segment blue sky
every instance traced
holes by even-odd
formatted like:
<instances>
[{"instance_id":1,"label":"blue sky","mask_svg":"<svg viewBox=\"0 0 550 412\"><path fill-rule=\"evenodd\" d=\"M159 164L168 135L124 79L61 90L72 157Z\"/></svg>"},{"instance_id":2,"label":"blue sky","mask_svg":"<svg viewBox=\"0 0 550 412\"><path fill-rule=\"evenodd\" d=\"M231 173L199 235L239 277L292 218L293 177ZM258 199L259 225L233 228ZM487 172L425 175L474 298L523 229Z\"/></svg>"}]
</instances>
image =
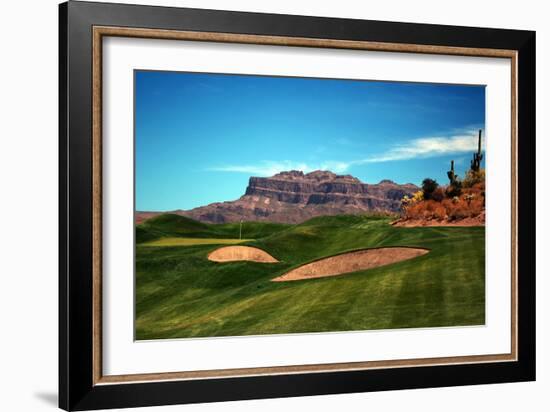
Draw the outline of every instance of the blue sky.
<instances>
[{"instance_id":1,"label":"blue sky","mask_svg":"<svg viewBox=\"0 0 550 412\"><path fill-rule=\"evenodd\" d=\"M136 209L158 211L191 208L218 201L235 200L243 194L250 176L270 176L280 171L294 169L308 172L319 169L352 175L367 183L376 183L383 179L390 179L400 183L420 183L426 176L446 185L450 160L454 159L456 172L463 174L477 145L477 130L485 127L485 87L392 82L251 76L148 71L135 71L135 88Z\"/></svg>"}]
</instances>

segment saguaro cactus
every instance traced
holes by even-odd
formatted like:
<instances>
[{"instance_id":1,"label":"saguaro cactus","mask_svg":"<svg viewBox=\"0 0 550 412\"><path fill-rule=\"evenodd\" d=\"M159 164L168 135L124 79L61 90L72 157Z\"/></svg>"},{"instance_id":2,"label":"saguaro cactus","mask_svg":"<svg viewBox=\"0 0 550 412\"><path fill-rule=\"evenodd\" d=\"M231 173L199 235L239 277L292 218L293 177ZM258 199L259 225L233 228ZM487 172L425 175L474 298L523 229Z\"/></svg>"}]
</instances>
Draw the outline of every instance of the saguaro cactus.
<instances>
[{"instance_id":1,"label":"saguaro cactus","mask_svg":"<svg viewBox=\"0 0 550 412\"><path fill-rule=\"evenodd\" d=\"M481 135L482 131L480 130L479 129L478 138L478 148L477 152L473 154L473 158L471 162L471 170L477 173L480 169L481 161L483 158L483 156L481 152Z\"/></svg>"},{"instance_id":2,"label":"saguaro cactus","mask_svg":"<svg viewBox=\"0 0 550 412\"><path fill-rule=\"evenodd\" d=\"M447 172L448 178L449 176L450 183L446 191L447 198L448 197L452 198L455 196L459 196L461 193L462 186L462 182L459 177L455 174L454 169L454 162L455 161L451 160L451 170Z\"/></svg>"},{"instance_id":3,"label":"saguaro cactus","mask_svg":"<svg viewBox=\"0 0 550 412\"><path fill-rule=\"evenodd\" d=\"M454 160L451 160L451 170L448 171L447 174L448 177L451 185L452 185L456 184L457 178L457 176L454 171Z\"/></svg>"}]
</instances>

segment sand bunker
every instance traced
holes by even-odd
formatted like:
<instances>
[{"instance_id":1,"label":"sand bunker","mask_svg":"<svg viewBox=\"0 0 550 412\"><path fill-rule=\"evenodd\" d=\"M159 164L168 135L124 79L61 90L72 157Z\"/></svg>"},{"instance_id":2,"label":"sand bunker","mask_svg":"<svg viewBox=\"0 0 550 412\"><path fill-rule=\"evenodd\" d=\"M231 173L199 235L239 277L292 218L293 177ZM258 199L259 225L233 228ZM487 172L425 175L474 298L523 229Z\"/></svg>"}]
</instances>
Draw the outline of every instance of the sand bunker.
<instances>
[{"instance_id":1,"label":"sand bunker","mask_svg":"<svg viewBox=\"0 0 550 412\"><path fill-rule=\"evenodd\" d=\"M425 254L430 251L426 249L403 247L389 247L385 248L370 249L351 252L326 258L306 264L271 280L276 282L287 281L291 281L324 277L335 276L382 266L417 257Z\"/></svg>"},{"instance_id":2,"label":"sand bunker","mask_svg":"<svg viewBox=\"0 0 550 412\"><path fill-rule=\"evenodd\" d=\"M208 259L215 262L249 261L268 263L275 263L279 261L263 250L254 247L242 246L228 246L217 249L209 254Z\"/></svg>"}]
</instances>

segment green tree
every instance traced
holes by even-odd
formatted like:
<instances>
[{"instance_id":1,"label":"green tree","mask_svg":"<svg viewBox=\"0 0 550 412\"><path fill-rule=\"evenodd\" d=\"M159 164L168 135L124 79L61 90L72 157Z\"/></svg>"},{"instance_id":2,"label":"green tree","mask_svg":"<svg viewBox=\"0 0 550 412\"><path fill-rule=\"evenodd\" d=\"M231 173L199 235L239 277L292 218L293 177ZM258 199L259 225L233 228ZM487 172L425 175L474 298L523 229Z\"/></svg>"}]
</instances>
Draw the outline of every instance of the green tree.
<instances>
[{"instance_id":1,"label":"green tree","mask_svg":"<svg viewBox=\"0 0 550 412\"><path fill-rule=\"evenodd\" d=\"M434 192L438 187L438 183L434 180L429 178L427 178L423 180L422 184L422 188L423 196L425 200L429 200L432 199L432 196Z\"/></svg>"}]
</instances>

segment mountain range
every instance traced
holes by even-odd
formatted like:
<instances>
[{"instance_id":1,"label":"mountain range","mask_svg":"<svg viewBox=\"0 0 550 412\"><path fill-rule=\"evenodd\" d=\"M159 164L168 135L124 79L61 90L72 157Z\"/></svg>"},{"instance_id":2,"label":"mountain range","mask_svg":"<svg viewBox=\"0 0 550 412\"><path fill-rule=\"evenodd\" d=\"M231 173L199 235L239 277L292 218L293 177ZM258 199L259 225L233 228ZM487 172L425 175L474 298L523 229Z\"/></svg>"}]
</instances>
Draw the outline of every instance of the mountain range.
<instances>
[{"instance_id":1,"label":"mountain range","mask_svg":"<svg viewBox=\"0 0 550 412\"><path fill-rule=\"evenodd\" d=\"M359 214L370 212L396 212L400 209L401 199L406 195L410 196L420 189L412 183L398 184L390 180L383 180L376 184L367 184L350 175L338 175L329 171L315 171L308 173L294 170L279 173L269 177L250 177L245 193L237 200L214 203L188 210L176 210L169 212L189 217L202 222L213 223L223 223L243 221L266 221L282 223L300 223L311 218L324 215ZM166 212L157 212L137 211L136 216L136 223L140 223L149 218Z\"/></svg>"}]
</instances>

